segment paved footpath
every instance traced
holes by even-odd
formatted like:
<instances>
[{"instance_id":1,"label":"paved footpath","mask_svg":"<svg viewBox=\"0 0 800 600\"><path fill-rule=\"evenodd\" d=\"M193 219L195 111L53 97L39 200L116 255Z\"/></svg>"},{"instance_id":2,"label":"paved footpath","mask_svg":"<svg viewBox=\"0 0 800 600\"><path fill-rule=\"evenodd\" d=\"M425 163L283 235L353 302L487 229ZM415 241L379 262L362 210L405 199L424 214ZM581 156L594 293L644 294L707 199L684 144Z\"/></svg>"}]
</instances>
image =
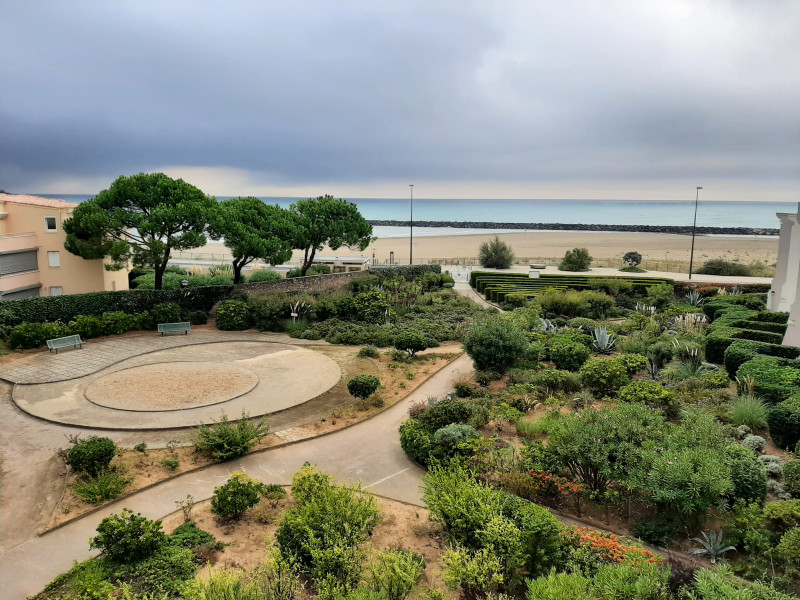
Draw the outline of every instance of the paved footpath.
<instances>
[{"instance_id":1,"label":"paved footpath","mask_svg":"<svg viewBox=\"0 0 800 600\"><path fill-rule=\"evenodd\" d=\"M71 568L73 560L83 561L91 555L87 542L104 516L129 508L155 520L175 511L175 502L191 494L197 499L209 498L215 487L226 481L234 470L243 470L266 483L290 484L293 473L307 461L342 480L361 481L375 493L394 499L421 505L419 488L423 470L410 461L400 447L397 427L407 416L408 405L431 396L442 396L452 390L453 381L472 371L472 361L464 355L434 375L407 398L374 418L333 434L247 456L178 477L106 506L101 510L46 534L29 540L0 554L0 597L4 600L24 600L27 596L37 593L55 577Z\"/></svg>"}]
</instances>

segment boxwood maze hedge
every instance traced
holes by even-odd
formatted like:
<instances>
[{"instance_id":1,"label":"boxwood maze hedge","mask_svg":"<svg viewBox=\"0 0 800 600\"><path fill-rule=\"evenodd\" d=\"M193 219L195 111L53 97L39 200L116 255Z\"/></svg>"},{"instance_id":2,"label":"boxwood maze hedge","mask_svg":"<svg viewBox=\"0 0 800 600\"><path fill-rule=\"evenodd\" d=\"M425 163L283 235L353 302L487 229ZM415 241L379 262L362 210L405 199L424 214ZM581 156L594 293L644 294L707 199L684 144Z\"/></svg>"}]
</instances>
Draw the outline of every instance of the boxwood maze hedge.
<instances>
[{"instance_id":1,"label":"boxwood maze hedge","mask_svg":"<svg viewBox=\"0 0 800 600\"><path fill-rule=\"evenodd\" d=\"M504 273L473 271L470 276L470 285L479 292L484 294L487 300L502 303L508 294L515 294L527 297L534 297L550 289L590 289L592 283L598 281L598 277L574 275L542 275L538 278L531 279L526 273ZM619 277L602 277L603 280L613 279L632 284L634 288L644 292L647 287L663 283L674 284L673 280L665 278Z\"/></svg>"}]
</instances>

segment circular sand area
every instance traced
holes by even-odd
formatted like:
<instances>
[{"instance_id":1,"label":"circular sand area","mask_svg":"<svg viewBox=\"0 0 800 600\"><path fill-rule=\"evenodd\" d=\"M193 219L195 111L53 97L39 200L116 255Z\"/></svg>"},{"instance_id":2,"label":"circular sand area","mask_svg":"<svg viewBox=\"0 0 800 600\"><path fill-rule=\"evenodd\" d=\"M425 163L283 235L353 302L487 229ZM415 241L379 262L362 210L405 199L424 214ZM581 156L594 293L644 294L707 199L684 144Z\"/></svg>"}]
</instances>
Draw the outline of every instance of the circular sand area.
<instances>
[{"instance_id":1,"label":"circular sand area","mask_svg":"<svg viewBox=\"0 0 800 600\"><path fill-rule=\"evenodd\" d=\"M142 411L166 411L200 407L220 403L242 395L250 391L258 384L259 378L252 370L233 364L219 364L203 362L171 362L133 367L98 378L85 389L85 395L88 400L98 405L119 410Z\"/></svg>"}]
</instances>

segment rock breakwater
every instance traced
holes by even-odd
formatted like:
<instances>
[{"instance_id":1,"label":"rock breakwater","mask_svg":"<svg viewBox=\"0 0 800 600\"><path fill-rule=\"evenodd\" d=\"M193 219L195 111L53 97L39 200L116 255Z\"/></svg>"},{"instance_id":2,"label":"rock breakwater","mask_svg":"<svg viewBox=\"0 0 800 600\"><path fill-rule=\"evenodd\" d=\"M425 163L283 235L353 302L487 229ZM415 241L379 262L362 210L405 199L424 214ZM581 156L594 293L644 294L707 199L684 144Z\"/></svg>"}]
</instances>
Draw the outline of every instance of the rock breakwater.
<instances>
[{"instance_id":1,"label":"rock breakwater","mask_svg":"<svg viewBox=\"0 0 800 600\"><path fill-rule=\"evenodd\" d=\"M692 226L656 225L618 225L567 223L520 223L457 221L414 221L414 227L485 229L531 230L618 232L662 233L692 235ZM721 227L697 226L696 233L702 235L743 235L778 236L780 231L776 228ZM410 221L388 220L369 220L373 226L410 226Z\"/></svg>"}]
</instances>

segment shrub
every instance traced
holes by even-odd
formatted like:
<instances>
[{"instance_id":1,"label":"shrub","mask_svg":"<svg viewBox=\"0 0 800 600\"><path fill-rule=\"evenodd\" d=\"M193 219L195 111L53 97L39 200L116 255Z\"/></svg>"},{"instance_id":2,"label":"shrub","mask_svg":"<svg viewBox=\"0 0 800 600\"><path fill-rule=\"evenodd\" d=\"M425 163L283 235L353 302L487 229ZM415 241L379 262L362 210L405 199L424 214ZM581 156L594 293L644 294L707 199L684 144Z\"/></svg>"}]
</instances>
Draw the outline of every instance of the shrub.
<instances>
[{"instance_id":1,"label":"shrub","mask_svg":"<svg viewBox=\"0 0 800 600\"><path fill-rule=\"evenodd\" d=\"M248 304L244 302L236 300L228 300L220 304L217 309L215 317L217 329L228 331L239 331L248 329L251 325L251 319L250 310Z\"/></svg>"},{"instance_id":2,"label":"shrub","mask_svg":"<svg viewBox=\"0 0 800 600\"><path fill-rule=\"evenodd\" d=\"M754 270L760 269L756 266L743 264L735 261L730 261L720 258L707 260L704 265L695 271L697 274L719 275L730 276L754 276ZM763 264L760 268L763 269Z\"/></svg>"},{"instance_id":3,"label":"shrub","mask_svg":"<svg viewBox=\"0 0 800 600\"><path fill-rule=\"evenodd\" d=\"M786 462L783 467L783 477L786 490L794 496L800 496L800 459L794 459Z\"/></svg>"},{"instance_id":4,"label":"shrub","mask_svg":"<svg viewBox=\"0 0 800 600\"><path fill-rule=\"evenodd\" d=\"M387 294L376 290L372 290L357 294L352 299L352 309L357 320L369 323L378 324L386 322L389 317L392 313L392 308Z\"/></svg>"},{"instance_id":5,"label":"shrub","mask_svg":"<svg viewBox=\"0 0 800 600\"><path fill-rule=\"evenodd\" d=\"M76 494L85 502L92 504L98 504L104 501L116 498L120 496L130 482L130 480L117 471L111 469L98 473L95 477L84 480L80 480L75 482L72 487Z\"/></svg>"},{"instance_id":6,"label":"shrub","mask_svg":"<svg viewBox=\"0 0 800 600\"><path fill-rule=\"evenodd\" d=\"M764 509L764 516L770 529L778 533L783 533L794 528L800 527L800 499L793 499L768 503Z\"/></svg>"},{"instance_id":7,"label":"shrub","mask_svg":"<svg viewBox=\"0 0 800 600\"><path fill-rule=\"evenodd\" d=\"M425 568L425 562L423 557L413 552L402 550L387 549L376 557L370 569L374 589L382 595L387 600L403 600L408 597Z\"/></svg>"},{"instance_id":8,"label":"shrub","mask_svg":"<svg viewBox=\"0 0 800 600\"><path fill-rule=\"evenodd\" d=\"M729 496L732 505L737 500L753 501L761 503L766 495L767 474L764 465L751 450L735 444L731 444L726 448L724 453L725 461L730 469L733 489Z\"/></svg>"},{"instance_id":9,"label":"shrub","mask_svg":"<svg viewBox=\"0 0 800 600\"><path fill-rule=\"evenodd\" d=\"M96 476L102 471L107 469L116 453L117 447L111 439L93 436L83 441L78 441L67 451L65 459L67 463L75 472L84 473L92 477Z\"/></svg>"},{"instance_id":10,"label":"shrub","mask_svg":"<svg viewBox=\"0 0 800 600\"><path fill-rule=\"evenodd\" d=\"M625 369L628 375L633 375L646 369L648 365L647 358L639 354L631 354L625 353L614 357L613 359L622 365Z\"/></svg>"},{"instance_id":11,"label":"shrub","mask_svg":"<svg viewBox=\"0 0 800 600\"><path fill-rule=\"evenodd\" d=\"M592 262L592 258L587 248L575 248L566 252L558 268L563 271L584 271L588 270Z\"/></svg>"},{"instance_id":12,"label":"shrub","mask_svg":"<svg viewBox=\"0 0 800 600\"><path fill-rule=\"evenodd\" d=\"M82 338L87 339L99 337L105 333L102 319L99 317L82 315L77 317L69 323L68 327L72 333L80 335Z\"/></svg>"},{"instance_id":13,"label":"shrub","mask_svg":"<svg viewBox=\"0 0 800 600\"><path fill-rule=\"evenodd\" d=\"M676 401L674 392L665 388L661 385L655 382L649 381L636 381L624 386L619 390L618 399L623 402L636 402L663 409L669 414L676 412Z\"/></svg>"},{"instance_id":14,"label":"shrub","mask_svg":"<svg viewBox=\"0 0 800 600\"><path fill-rule=\"evenodd\" d=\"M662 309L669 305L674 299L674 285L666 283L659 284L647 287L647 292L646 303L659 309Z\"/></svg>"},{"instance_id":15,"label":"shrub","mask_svg":"<svg viewBox=\"0 0 800 600\"><path fill-rule=\"evenodd\" d=\"M161 460L161 465L173 471L177 470L179 468L180 464L178 459L169 457Z\"/></svg>"},{"instance_id":16,"label":"shrub","mask_svg":"<svg viewBox=\"0 0 800 600\"><path fill-rule=\"evenodd\" d=\"M513 264L515 258L511 247L505 242L501 240L496 234L494 239L483 243L479 246L478 257L481 266L488 268L507 269Z\"/></svg>"},{"instance_id":17,"label":"shrub","mask_svg":"<svg viewBox=\"0 0 800 600\"><path fill-rule=\"evenodd\" d=\"M122 513L112 515L103 519L96 529L98 535L90 539L89 543L91 548L100 550L105 553L113 560L122 562L139 560L153 554L166 544L166 537L162 530L160 521L152 521L127 509L123 509Z\"/></svg>"},{"instance_id":18,"label":"shrub","mask_svg":"<svg viewBox=\"0 0 800 600\"><path fill-rule=\"evenodd\" d=\"M525 333L499 317L491 317L471 324L467 329L463 341L464 350L473 360L477 369L482 370L495 370L502 372L517 360L523 358L526 354L528 346L528 340Z\"/></svg>"},{"instance_id":19,"label":"shrub","mask_svg":"<svg viewBox=\"0 0 800 600\"><path fill-rule=\"evenodd\" d=\"M311 502L315 498L323 494L325 489L335 484L332 476L317 470L315 466L307 464L293 474L291 490L293 498L300 504L305 504Z\"/></svg>"},{"instance_id":20,"label":"shrub","mask_svg":"<svg viewBox=\"0 0 800 600\"><path fill-rule=\"evenodd\" d=\"M775 406L770 410L767 417L770 435L777 446L784 449L795 447L800 439L800 394Z\"/></svg>"},{"instance_id":21,"label":"shrub","mask_svg":"<svg viewBox=\"0 0 800 600\"><path fill-rule=\"evenodd\" d=\"M549 394L554 394L560 391L571 393L579 391L581 387L581 380L578 374L563 370L553 369L544 369L534 373L529 377L528 382L532 385L543 388Z\"/></svg>"},{"instance_id":22,"label":"shrub","mask_svg":"<svg viewBox=\"0 0 800 600\"><path fill-rule=\"evenodd\" d=\"M412 460L424 466L428 465L430 458L432 441L430 432L415 419L410 419L403 422L400 426L399 430L401 447L408 457Z\"/></svg>"},{"instance_id":23,"label":"shrub","mask_svg":"<svg viewBox=\"0 0 800 600\"><path fill-rule=\"evenodd\" d=\"M414 331L402 331L395 336L394 343L394 347L398 350L406 352L409 357L413 357L417 352L427 349L428 345L424 336Z\"/></svg>"},{"instance_id":24,"label":"shrub","mask_svg":"<svg viewBox=\"0 0 800 600\"><path fill-rule=\"evenodd\" d=\"M236 471L226 483L221 486L215 488L211 501L211 512L221 518L228 520L237 520L248 510L257 505L264 487L260 482L254 480L242 471Z\"/></svg>"},{"instance_id":25,"label":"shrub","mask_svg":"<svg viewBox=\"0 0 800 600\"><path fill-rule=\"evenodd\" d=\"M430 407L418 417L419 422L428 432L432 434L443 427L455 423L468 423L475 413L475 408L473 404L458 400L441 400Z\"/></svg>"},{"instance_id":26,"label":"shrub","mask_svg":"<svg viewBox=\"0 0 800 600\"><path fill-rule=\"evenodd\" d=\"M193 325L202 325L208 323L208 315L205 311L201 310L195 310L189 312L187 317L189 322Z\"/></svg>"},{"instance_id":27,"label":"shrub","mask_svg":"<svg viewBox=\"0 0 800 600\"><path fill-rule=\"evenodd\" d=\"M264 269L260 269L251 273L248 278L248 283L252 283L278 280L282 279L281 275L274 271Z\"/></svg>"},{"instance_id":28,"label":"shrub","mask_svg":"<svg viewBox=\"0 0 800 600\"><path fill-rule=\"evenodd\" d=\"M637 267L642 261L642 255L635 251L629 251L624 254L622 260L630 267Z\"/></svg>"},{"instance_id":29,"label":"shrub","mask_svg":"<svg viewBox=\"0 0 800 600\"><path fill-rule=\"evenodd\" d=\"M613 359L591 359L581 367L580 372L581 379L584 385L597 397L601 397L607 395L612 395L621 387L628 383L629 379L625 367L617 361Z\"/></svg>"},{"instance_id":30,"label":"shrub","mask_svg":"<svg viewBox=\"0 0 800 600\"><path fill-rule=\"evenodd\" d=\"M568 338L556 335L551 341L549 347L549 354L551 361L555 364L557 368L570 371L578 371L581 367L588 359L591 353L589 349L582 344L572 341Z\"/></svg>"},{"instance_id":31,"label":"shrub","mask_svg":"<svg viewBox=\"0 0 800 600\"><path fill-rule=\"evenodd\" d=\"M347 386L349 393L355 397L364 400L370 397L377 390L381 383L377 377L366 375L359 375L349 380Z\"/></svg>"},{"instance_id":32,"label":"shrub","mask_svg":"<svg viewBox=\"0 0 800 600\"><path fill-rule=\"evenodd\" d=\"M751 434L745 437L742 442L742 446L758 454L762 452L766 446L766 441L763 437Z\"/></svg>"},{"instance_id":33,"label":"shrub","mask_svg":"<svg viewBox=\"0 0 800 600\"><path fill-rule=\"evenodd\" d=\"M595 596L592 591L593 587L592 582L580 573L556 573L554 568L547 576L532 580L527 580L527 600L594 600Z\"/></svg>"},{"instance_id":34,"label":"shrub","mask_svg":"<svg viewBox=\"0 0 800 600\"><path fill-rule=\"evenodd\" d=\"M647 562L640 564L623 563L618 565L604 565L599 568L594 580L594 585L600 598L606 600L621 599L626 598L640 600L665 600L669 598L668 585L670 570L662 568L659 564Z\"/></svg>"},{"instance_id":35,"label":"shrub","mask_svg":"<svg viewBox=\"0 0 800 600\"><path fill-rule=\"evenodd\" d=\"M140 562L117 564L111 578L131 581L146 599L147 594L158 597L178 596L186 583L193 578L197 570L197 561L195 553L191 549L168 545L161 548L155 553ZM121 598L125 598L124 591Z\"/></svg>"},{"instance_id":36,"label":"shrub","mask_svg":"<svg viewBox=\"0 0 800 600\"><path fill-rule=\"evenodd\" d=\"M442 428L436 431L432 437L431 455L441 460L456 455L460 444L471 439L476 439L481 437L473 427L467 424L459 423L453 423Z\"/></svg>"},{"instance_id":37,"label":"shrub","mask_svg":"<svg viewBox=\"0 0 800 600\"><path fill-rule=\"evenodd\" d=\"M59 322L54 322L50 323L23 323L14 327L9 336L9 343L13 349L24 349L37 348L45 344L46 340L66 336L71 334L69 327Z\"/></svg>"},{"instance_id":38,"label":"shrub","mask_svg":"<svg viewBox=\"0 0 800 600\"><path fill-rule=\"evenodd\" d=\"M793 566L800 566L800 527L789 531L782 537L775 550L778 556L787 563Z\"/></svg>"},{"instance_id":39,"label":"shrub","mask_svg":"<svg viewBox=\"0 0 800 600\"><path fill-rule=\"evenodd\" d=\"M210 426L202 424L192 430L192 440L198 451L211 453L218 460L223 461L244 455L268 433L269 429L266 423L266 419L262 419L255 423L251 422L248 415L243 411L240 420L234 424L228 421L227 415L223 414L219 422Z\"/></svg>"},{"instance_id":40,"label":"shrub","mask_svg":"<svg viewBox=\"0 0 800 600\"><path fill-rule=\"evenodd\" d=\"M171 302L166 302L164 303L156 304L150 311L153 318L156 324L163 323L179 322L181 319L181 308L177 303Z\"/></svg>"},{"instance_id":41,"label":"shrub","mask_svg":"<svg viewBox=\"0 0 800 600\"><path fill-rule=\"evenodd\" d=\"M281 485L275 484L268 484L264 486L263 485L262 496L269 501L272 508L275 508L280 501L286 499L288 495L285 489Z\"/></svg>"},{"instance_id":42,"label":"shrub","mask_svg":"<svg viewBox=\"0 0 800 600\"><path fill-rule=\"evenodd\" d=\"M658 367L662 367L667 363L672 360L674 352L674 346L666 341L659 341L648 346L645 351L646 357L655 363Z\"/></svg>"},{"instance_id":43,"label":"shrub","mask_svg":"<svg viewBox=\"0 0 800 600\"><path fill-rule=\"evenodd\" d=\"M759 399L749 395L737 397L732 402L728 410L728 417L733 425L738 426L744 425L749 427L753 430L761 429L767 426L767 421L768 407Z\"/></svg>"},{"instance_id":44,"label":"shrub","mask_svg":"<svg viewBox=\"0 0 800 600\"><path fill-rule=\"evenodd\" d=\"M101 318L103 331L104 335L121 335L128 331L135 329L137 324L134 316L121 312L112 312L104 313Z\"/></svg>"},{"instance_id":45,"label":"shrub","mask_svg":"<svg viewBox=\"0 0 800 600\"><path fill-rule=\"evenodd\" d=\"M358 358L379 358L379 353L377 349L374 345L368 345L363 348L361 348L357 354Z\"/></svg>"}]
</instances>

